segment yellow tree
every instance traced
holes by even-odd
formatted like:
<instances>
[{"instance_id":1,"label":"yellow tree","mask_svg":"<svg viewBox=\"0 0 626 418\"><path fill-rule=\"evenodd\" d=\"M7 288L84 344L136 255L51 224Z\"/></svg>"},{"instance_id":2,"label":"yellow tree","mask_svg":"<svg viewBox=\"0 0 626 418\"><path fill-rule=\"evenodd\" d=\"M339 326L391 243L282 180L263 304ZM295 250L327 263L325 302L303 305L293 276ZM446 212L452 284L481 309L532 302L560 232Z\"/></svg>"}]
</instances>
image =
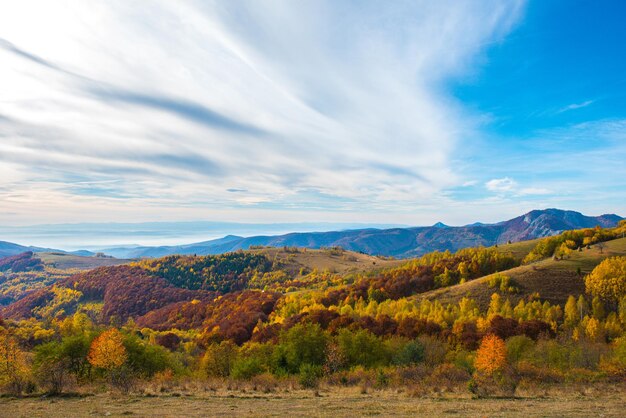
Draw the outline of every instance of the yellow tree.
<instances>
[{"instance_id":1,"label":"yellow tree","mask_svg":"<svg viewBox=\"0 0 626 418\"><path fill-rule=\"evenodd\" d=\"M127 358L126 350L123 344L123 336L118 330L114 328L104 332L92 342L88 356L88 361L95 367L104 369L109 371L121 367L125 362Z\"/></svg>"},{"instance_id":2,"label":"yellow tree","mask_svg":"<svg viewBox=\"0 0 626 418\"><path fill-rule=\"evenodd\" d=\"M601 262L585 279L586 290L593 295L597 296L606 301L615 305L619 302L622 297L626 296L626 257L609 257Z\"/></svg>"},{"instance_id":3,"label":"yellow tree","mask_svg":"<svg viewBox=\"0 0 626 418\"><path fill-rule=\"evenodd\" d=\"M4 386L13 393L17 394L21 394L28 372L28 368L26 362L25 354L20 348L15 338L4 329L0 328L0 384Z\"/></svg>"},{"instance_id":4,"label":"yellow tree","mask_svg":"<svg viewBox=\"0 0 626 418\"><path fill-rule=\"evenodd\" d=\"M565 319L564 323L567 328L574 328L578 322L579 318L579 314L577 306L576 299L574 296L570 295L565 306Z\"/></svg>"},{"instance_id":5,"label":"yellow tree","mask_svg":"<svg viewBox=\"0 0 626 418\"><path fill-rule=\"evenodd\" d=\"M506 364L506 346L504 341L496 335L490 334L483 338L480 346L477 351L474 365L477 371L489 375L493 374L495 372L503 370Z\"/></svg>"}]
</instances>

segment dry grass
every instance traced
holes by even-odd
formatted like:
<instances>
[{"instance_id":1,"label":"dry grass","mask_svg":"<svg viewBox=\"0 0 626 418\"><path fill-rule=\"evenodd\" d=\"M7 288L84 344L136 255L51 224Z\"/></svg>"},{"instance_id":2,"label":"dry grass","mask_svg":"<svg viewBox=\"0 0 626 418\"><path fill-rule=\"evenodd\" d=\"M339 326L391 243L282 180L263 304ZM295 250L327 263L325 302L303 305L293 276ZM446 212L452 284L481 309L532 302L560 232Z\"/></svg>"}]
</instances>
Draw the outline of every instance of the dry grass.
<instances>
[{"instance_id":1,"label":"dry grass","mask_svg":"<svg viewBox=\"0 0 626 418\"><path fill-rule=\"evenodd\" d=\"M82 270L89 270L103 266L112 266L126 264L133 260L99 257L91 257L79 256L71 254L55 253L37 253L36 256L40 258L44 263L58 269L65 270L75 269Z\"/></svg>"},{"instance_id":2,"label":"dry grass","mask_svg":"<svg viewBox=\"0 0 626 418\"><path fill-rule=\"evenodd\" d=\"M497 247L498 251L511 253L515 258L521 261L537 244L542 238L535 239L508 244L502 244Z\"/></svg>"},{"instance_id":3,"label":"dry grass","mask_svg":"<svg viewBox=\"0 0 626 418\"><path fill-rule=\"evenodd\" d=\"M334 273L343 274L364 272L397 266L406 262L406 260L400 260L388 259L350 251L344 251L334 254L327 250L319 250L298 248L296 252L292 252L286 251L282 248L265 248L251 250L251 252L264 254L271 260L278 259L283 265L285 270L294 275L297 276L301 268L306 268L309 272L316 268L319 272L328 271Z\"/></svg>"},{"instance_id":4,"label":"dry grass","mask_svg":"<svg viewBox=\"0 0 626 418\"><path fill-rule=\"evenodd\" d=\"M168 417L231 416L327 416L337 417L348 416L447 416L451 415L472 416L622 416L626 405L626 388L622 385L610 385L606 384L592 387L564 386L533 390L514 398L492 399L474 399L469 394L440 392L420 397L402 390L374 390L355 387L323 389L316 391L280 389L270 393L236 390L182 391L159 395L118 395L107 393L94 395L57 398L0 398L0 416L15 417L58 417L107 416Z\"/></svg>"}]
</instances>

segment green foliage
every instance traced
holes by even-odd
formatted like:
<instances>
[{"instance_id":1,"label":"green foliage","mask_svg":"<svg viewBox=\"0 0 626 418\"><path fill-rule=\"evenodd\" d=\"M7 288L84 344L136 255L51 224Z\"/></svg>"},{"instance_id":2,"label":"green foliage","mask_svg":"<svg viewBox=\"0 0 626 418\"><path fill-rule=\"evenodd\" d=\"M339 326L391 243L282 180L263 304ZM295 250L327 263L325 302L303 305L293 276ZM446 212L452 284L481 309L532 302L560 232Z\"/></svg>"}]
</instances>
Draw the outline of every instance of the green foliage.
<instances>
[{"instance_id":1,"label":"green foliage","mask_svg":"<svg viewBox=\"0 0 626 418\"><path fill-rule=\"evenodd\" d=\"M529 351L533 349L535 342L530 338L524 335L517 335L509 338L506 342L507 358L510 363L514 363L518 361L524 357Z\"/></svg>"},{"instance_id":2,"label":"green foliage","mask_svg":"<svg viewBox=\"0 0 626 418\"><path fill-rule=\"evenodd\" d=\"M246 357L240 357L235 360L233 364L231 372L231 376L236 379L249 379L254 376L261 374L265 371L261 361L255 357L244 358Z\"/></svg>"},{"instance_id":3,"label":"green foliage","mask_svg":"<svg viewBox=\"0 0 626 418\"><path fill-rule=\"evenodd\" d=\"M412 340L403 345L402 348L393 354L392 363L399 366L405 366L419 363L424 360L424 346L417 340Z\"/></svg>"},{"instance_id":4,"label":"green foliage","mask_svg":"<svg viewBox=\"0 0 626 418\"><path fill-rule=\"evenodd\" d=\"M609 352L606 344L583 341L569 341L564 343L560 343L554 340L539 340L532 349L524 352L521 357L523 360L541 369L552 370L557 370L563 372L578 368L582 369L597 370L601 358Z\"/></svg>"},{"instance_id":5,"label":"green foliage","mask_svg":"<svg viewBox=\"0 0 626 418\"><path fill-rule=\"evenodd\" d=\"M318 324L304 324L298 324L280 335L280 343L278 347L278 356L283 358L278 360L279 364L282 362L288 372L293 373L297 373L303 364L307 364L321 367L324 363L326 355L326 349L329 340L328 336L321 328Z\"/></svg>"},{"instance_id":6,"label":"green foliage","mask_svg":"<svg viewBox=\"0 0 626 418\"><path fill-rule=\"evenodd\" d=\"M304 388L315 388L318 386L319 380L323 373L322 367L318 365L313 365L307 363L300 365L299 376L299 381L300 385Z\"/></svg>"},{"instance_id":7,"label":"green foliage","mask_svg":"<svg viewBox=\"0 0 626 418\"><path fill-rule=\"evenodd\" d=\"M195 257L174 255L158 259L143 260L134 264L166 280L178 287L194 290L199 289L226 292L248 288L250 280L256 275L262 276L272 269L272 263L265 255L243 252L226 253L228 254ZM256 285L263 285L262 281Z\"/></svg>"},{"instance_id":8,"label":"green foliage","mask_svg":"<svg viewBox=\"0 0 626 418\"><path fill-rule=\"evenodd\" d=\"M147 343L134 335L126 335L123 342L127 355L127 364L131 372L142 377L150 377L159 372L169 369L176 369L177 365L173 359L169 351L163 347Z\"/></svg>"},{"instance_id":9,"label":"green foliage","mask_svg":"<svg viewBox=\"0 0 626 418\"><path fill-rule=\"evenodd\" d=\"M368 368L375 367L384 364L387 355L383 341L372 333L365 330L352 331L347 329L342 329L337 336L337 343L341 352L346 359L349 366L362 366Z\"/></svg>"},{"instance_id":10,"label":"green foliage","mask_svg":"<svg viewBox=\"0 0 626 418\"><path fill-rule=\"evenodd\" d=\"M613 357L617 363L621 366L622 369L626 371L626 336L623 336L615 340L614 345L613 353Z\"/></svg>"}]
</instances>

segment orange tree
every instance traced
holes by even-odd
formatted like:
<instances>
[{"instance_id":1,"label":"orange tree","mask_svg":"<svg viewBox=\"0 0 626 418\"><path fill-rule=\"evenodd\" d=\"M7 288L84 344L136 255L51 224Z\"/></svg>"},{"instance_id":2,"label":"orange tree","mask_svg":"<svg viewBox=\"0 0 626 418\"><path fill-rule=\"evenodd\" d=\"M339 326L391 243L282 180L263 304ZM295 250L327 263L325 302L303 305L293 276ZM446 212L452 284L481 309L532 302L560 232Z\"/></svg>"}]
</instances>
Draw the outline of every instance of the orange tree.
<instances>
[{"instance_id":1,"label":"orange tree","mask_svg":"<svg viewBox=\"0 0 626 418\"><path fill-rule=\"evenodd\" d=\"M491 375L496 372L503 370L506 365L506 346L504 341L496 335L490 334L483 338L481 344L476 353L475 366L476 370L487 375Z\"/></svg>"},{"instance_id":2,"label":"orange tree","mask_svg":"<svg viewBox=\"0 0 626 418\"><path fill-rule=\"evenodd\" d=\"M95 367L110 371L121 367L125 362L127 358L127 353L123 343L123 336L118 330L113 328L101 334L92 342L88 356L89 363Z\"/></svg>"}]
</instances>

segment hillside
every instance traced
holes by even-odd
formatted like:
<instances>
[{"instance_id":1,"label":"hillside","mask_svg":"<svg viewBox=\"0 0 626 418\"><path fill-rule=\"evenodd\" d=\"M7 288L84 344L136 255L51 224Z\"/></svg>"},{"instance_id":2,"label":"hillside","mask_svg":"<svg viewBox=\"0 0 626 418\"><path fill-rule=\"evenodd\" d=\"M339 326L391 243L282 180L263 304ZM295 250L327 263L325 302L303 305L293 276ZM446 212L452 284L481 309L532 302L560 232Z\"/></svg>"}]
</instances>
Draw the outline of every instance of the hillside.
<instances>
[{"instance_id":1,"label":"hillside","mask_svg":"<svg viewBox=\"0 0 626 418\"><path fill-rule=\"evenodd\" d=\"M43 248L30 246L25 246L9 242L4 241L0 241L0 258L19 254L30 251L35 252L56 252L60 251L47 248Z\"/></svg>"},{"instance_id":2,"label":"hillside","mask_svg":"<svg viewBox=\"0 0 626 418\"><path fill-rule=\"evenodd\" d=\"M113 266L127 263L131 260L118 259L105 257L87 257L65 253L51 252L34 253L30 250L14 255L0 258L0 305L8 304L19 300L30 292L44 288L81 271L89 270L103 266Z\"/></svg>"},{"instance_id":3,"label":"hillside","mask_svg":"<svg viewBox=\"0 0 626 418\"><path fill-rule=\"evenodd\" d=\"M355 252L362 252L367 254L405 258L415 257L433 251L455 251L462 248L500 244L529 240L558 234L566 230L599 227L614 227L621 218L616 215L586 216L577 212L554 209L535 210L507 221L494 224L482 224L478 223L466 226L452 227L439 223L429 227L398 228L386 229L365 229L323 232L293 233L276 236L257 236L249 237L227 236L221 239L179 246L116 248L102 249L104 253L117 257L133 258L146 257L160 257L171 254L196 254L200 255L219 254L257 246L322 248L339 246Z\"/></svg>"},{"instance_id":4,"label":"hillside","mask_svg":"<svg viewBox=\"0 0 626 418\"><path fill-rule=\"evenodd\" d=\"M359 274L369 274L374 271L400 265L402 261L383 258L336 249L314 250L291 248L259 248L252 250L212 256L173 256L136 262L130 267L123 265L132 261L111 258L87 257L58 253L27 254L26 258L42 262L40 271L0 273L0 292L6 293L5 304L13 302L2 314L8 317L28 317L36 312L59 313L73 312L86 304L97 303L98 312L106 319L113 316L123 319L145 313L173 302L210 299L214 291L224 294L250 289L261 289L272 286L282 289L287 287L310 288L318 286L319 282ZM72 289L68 293L60 288ZM74 294L75 289L79 291L80 295ZM42 311L43 306L49 307Z\"/></svg>"},{"instance_id":5,"label":"hillside","mask_svg":"<svg viewBox=\"0 0 626 418\"><path fill-rule=\"evenodd\" d=\"M538 293L541 299L554 303L563 304L569 295L577 295L585 293L584 276L588 273L606 257L617 256L626 256L626 238L621 238L604 243L606 247L601 252L597 245L581 252L575 251L567 258L560 260L549 258L528 265L524 265L500 272L510 278L519 291L518 293L498 292L515 303L522 298L526 298L534 293ZM476 300L482 308L486 307L489 303L491 295L498 290L489 286L489 280L495 275L490 275L482 278L445 288L438 289L414 296L414 300L436 300L444 304L457 302L464 297L469 297Z\"/></svg>"},{"instance_id":6,"label":"hillside","mask_svg":"<svg viewBox=\"0 0 626 418\"><path fill-rule=\"evenodd\" d=\"M567 231L557 236L489 247L464 248L456 252L434 252L408 260L389 259L348 251L338 247L316 250L292 247L261 247L218 255L196 256L174 255L161 258L136 260L128 265L114 265L131 261L53 253L35 254L30 252L4 259L0 279L5 303L11 303L0 312L7 318L49 318L79 311L86 312L96 321L136 319L140 324L159 329L204 327L211 323L237 322L237 332L250 338L257 320L266 321L275 304L293 297L298 304L340 308L346 304L394 301L436 301L442 304L455 304L465 295L485 309L494 291L513 301L539 294L540 299L557 304L563 303L568 295L584 294L583 277L603 259L613 255L626 255L626 238L622 238L624 226L613 229L591 228ZM514 289L501 292L489 282L497 272L508 277ZM232 304L238 300L245 300L246 309ZM223 317L230 309L237 320ZM222 335L230 335L231 331L222 326ZM95 263L101 263L99 268L88 270ZM563 253L566 244L573 248Z\"/></svg>"}]
</instances>

